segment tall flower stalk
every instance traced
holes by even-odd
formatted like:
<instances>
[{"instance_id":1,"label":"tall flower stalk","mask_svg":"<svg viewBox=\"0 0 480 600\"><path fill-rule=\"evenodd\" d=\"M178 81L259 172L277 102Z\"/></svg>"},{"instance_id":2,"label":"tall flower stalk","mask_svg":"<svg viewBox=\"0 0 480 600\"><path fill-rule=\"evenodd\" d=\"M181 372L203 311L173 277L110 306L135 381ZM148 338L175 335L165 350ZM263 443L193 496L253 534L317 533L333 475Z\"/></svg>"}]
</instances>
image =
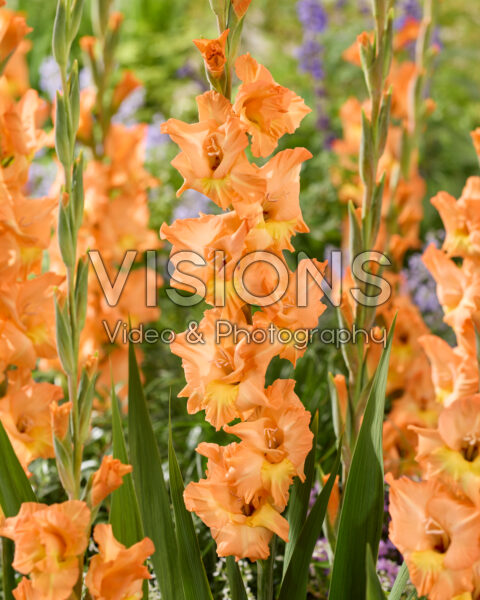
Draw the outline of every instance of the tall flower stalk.
<instances>
[{"instance_id":1,"label":"tall flower stalk","mask_svg":"<svg viewBox=\"0 0 480 600\"><path fill-rule=\"evenodd\" d=\"M199 122L191 125L171 118L161 127L182 149L172 163L185 178L179 194L190 187L204 194L226 212L185 219L161 227L161 236L171 242L172 286L191 291L181 263L193 260L193 273L201 284L193 287L212 306L198 325L194 323L170 345L172 352L182 358L187 384L180 395L188 398L187 410L192 414L203 410L211 425L240 439L226 446L201 443L196 451L208 459L206 479L187 485L184 497L187 508L197 514L211 530L220 556L232 556L258 561L258 598L270 600L274 588L275 534L287 541L289 525L282 513L288 504L289 488L295 476L304 479L304 463L313 441L309 427L310 415L294 392L295 380L278 380L265 389L266 373L270 361L277 355L294 363L307 350L308 330L314 328L326 306L320 302L323 295L319 282L326 266L310 259L299 262L297 271L289 270L282 251L293 250L291 236L308 231L299 207L299 176L302 163L312 156L304 147L281 151L260 168L248 160L245 151L248 145L254 157L269 158L284 133L293 133L309 110L295 93L276 83L269 71L248 54L236 57L239 36L248 2L212 2L220 29L218 38L193 40L203 56L212 90L198 97ZM241 84L234 100L230 100L233 65ZM296 291L309 281L304 301L298 300Z\"/></svg>"},{"instance_id":2,"label":"tall flower stalk","mask_svg":"<svg viewBox=\"0 0 480 600\"><path fill-rule=\"evenodd\" d=\"M57 439L59 469L63 483L71 499L79 499L81 494L81 468L85 430L85 421L89 422L89 408L80 404L78 383L79 369L78 361L80 333L84 325L86 313L88 266L86 259L77 257L77 235L83 219L84 198L83 193L83 156L76 156L75 145L80 116L80 101L78 71L78 62L69 67L71 47L79 28L83 6L83 0L58 0L53 36L53 54L61 70L62 92L57 92L55 119L55 148L64 173L64 184L62 188L59 206L58 235L59 245L67 276L67 289L66 302L57 297L56 305L57 339L59 356L67 378L69 400L72 404L70 433L74 456L69 456L69 441L61 444ZM85 386L90 387L91 383L89 375L84 371L83 377Z\"/></svg>"},{"instance_id":3,"label":"tall flower stalk","mask_svg":"<svg viewBox=\"0 0 480 600\"><path fill-rule=\"evenodd\" d=\"M359 161L359 172L363 187L363 193L360 214L355 210L353 203L349 204L349 222L350 234L349 253L351 262L361 253L370 251L374 248L380 224L385 176L379 173L379 162L385 148L389 124L392 92L386 89L386 85L393 54L393 0L374 0L373 5L373 12L375 27L373 38L366 33L361 34L358 39L358 48L369 99L369 115L362 109L362 131ZM344 347L344 355L349 373L349 384L352 406L351 433L353 442L359 429L362 417L362 393L365 389L365 345L361 335L355 347L350 345ZM353 316L353 322L358 330L371 327L375 316L375 306L367 306L357 301ZM367 296L372 287L370 277L366 282L358 279L353 272L354 283ZM340 323L346 325L351 319L343 307L340 311ZM376 259L381 268L389 263L382 256Z\"/></svg>"}]
</instances>

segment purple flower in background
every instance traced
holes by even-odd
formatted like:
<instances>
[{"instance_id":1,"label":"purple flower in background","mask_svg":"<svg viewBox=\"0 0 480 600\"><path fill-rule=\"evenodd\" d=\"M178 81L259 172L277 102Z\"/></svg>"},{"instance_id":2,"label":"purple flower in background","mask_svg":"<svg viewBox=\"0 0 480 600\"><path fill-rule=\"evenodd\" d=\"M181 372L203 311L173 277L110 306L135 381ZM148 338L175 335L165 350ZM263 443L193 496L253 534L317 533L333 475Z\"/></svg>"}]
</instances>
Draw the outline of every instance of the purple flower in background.
<instances>
[{"instance_id":1,"label":"purple flower in background","mask_svg":"<svg viewBox=\"0 0 480 600\"><path fill-rule=\"evenodd\" d=\"M324 81L325 77L324 56L324 46L321 42L322 35L326 31L328 24L328 15L321 0L299 0L297 4L297 13L304 30L303 42L297 53L300 70L311 75L315 85L314 89L316 98L317 128L326 133L325 142L328 147L332 137L330 131L330 121L325 111L325 100L327 96L327 92Z\"/></svg>"},{"instance_id":2,"label":"purple flower in background","mask_svg":"<svg viewBox=\"0 0 480 600\"><path fill-rule=\"evenodd\" d=\"M31 163L29 170L29 176L27 184L27 190L28 194L34 197L41 197L49 195L50 190L56 178L58 168L55 162L51 161L45 162L37 162L35 161Z\"/></svg>"},{"instance_id":3,"label":"purple flower in background","mask_svg":"<svg viewBox=\"0 0 480 600\"><path fill-rule=\"evenodd\" d=\"M159 150L163 148L166 145L170 139L168 135L161 132L161 126L165 119L163 115L158 113L153 116L152 123L148 126L146 140L146 155L147 161L151 162L157 159Z\"/></svg>"},{"instance_id":4,"label":"purple flower in background","mask_svg":"<svg viewBox=\"0 0 480 600\"><path fill-rule=\"evenodd\" d=\"M408 17L413 18L417 20L421 20L422 16L422 9L418 0L403 0L397 10L399 14L403 14L404 17Z\"/></svg>"},{"instance_id":5,"label":"purple flower in background","mask_svg":"<svg viewBox=\"0 0 480 600\"><path fill-rule=\"evenodd\" d=\"M198 216L200 212L204 212L208 210L210 202L207 197L193 189L187 189L182 195L174 211L173 216L174 220L179 219L193 218Z\"/></svg>"},{"instance_id":6,"label":"purple flower in background","mask_svg":"<svg viewBox=\"0 0 480 600\"><path fill-rule=\"evenodd\" d=\"M62 88L60 69L53 56L47 56L40 65L39 70L39 77L40 75L39 85L40 89L52 100L55 98L57 90L61 90L61 86Z\"/></svg>"},{"instance_id":7,"label":"purple flower in background","mask_svg":"<svg viewBox=\"0 0 480 600\"><path fill-rule=\"evenodd\" d=\"M328 22L328 16L322 4L317 0L300 0L297 4L297 13L300 21L305 31L317 34L325 32Z\"/></svg>"},{"instance_id":8,"label":"purple flower in background","mask_svg":"<svg viewBox=\"0 0 480 600\"><path fill-rule=\"evenodd\" d=\"M323 53L323 45L315 39L307 39L302 45L299 50L298 55L300 66L300 68L303 72L310 73L315 80L321 80L324 78Z\"/></svg>"},{"instance_id":9,"label":"purple flower in background","mask_svg":"<svg viewBox=\"0 0 480 600\"><path fill-rule=\"evenodd\" d=\"M118 123L126 125L132 125L136 123L136 115L139 109L143 107L145 103L146 91L144 87L137 87L132 93L131 92L121 104L117 112L112 119L112 123Z\"/></svg>"},{"instance_id":10,"label":"purple flower in background","mask_svg":"<svg viewBox=\"0 0 480 600\"><path fill-rule=\"evenodd\" d=\"M437 297L435 281L424 264L420 253L415 253L410 256L408 260L407 265L403 272L406 282L406 287L414 302L421 312L425 321L430 328L437 329L445 329L442 321L443 313ZM433 243L438 248L445 232L440 231L438 232L429 232L426 237L426 245Z\"/></svg>"},{"instance_id":11,"label":"purple flower in background","mask_svg":"<svg viewBox=\"0 0 480 600\"><path fill-rule=\"evenodd\" d=\"M94 86L94 82L92 73L90 69L90 68L85 67L80 70L79 75L79 85L81 90L85 89L86 88Z\"/></svg>"}]
</instances>

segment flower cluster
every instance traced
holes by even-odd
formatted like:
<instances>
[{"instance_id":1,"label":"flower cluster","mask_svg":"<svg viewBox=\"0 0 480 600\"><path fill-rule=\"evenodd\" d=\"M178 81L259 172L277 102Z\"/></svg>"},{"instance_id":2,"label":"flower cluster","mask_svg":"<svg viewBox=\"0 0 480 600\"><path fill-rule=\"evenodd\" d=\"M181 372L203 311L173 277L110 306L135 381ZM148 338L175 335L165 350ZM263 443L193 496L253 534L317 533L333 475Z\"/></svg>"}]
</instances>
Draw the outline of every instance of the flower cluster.
<instances>
[{"instance_id":1,"label":"flower cluster","mask_svg":"<svg viewBox=\"0 0 480 600\"><path fill-rule=\"evenodd\" d=\"M44 251L49 245L56 201L48 197L30 198L24 194L31 162L36 152L46 145L47 135L39 128L47 113L47 107L34 90L26 89L18 100L14 94L19 88L11 78L10 60L26 69L22 48L25 35L30 31L23 17L4 8L0 8L0 56L4 69L0 81L0 381L2 389L0 401L0 420L24 469L37 458L51 458L55 456L52 435L52 416L63 396L61 388L47 383L38 383L33 380L32 373L38 358L52 358L56 356L53 290L63 281L63 277L50 272L42 272L42 260Z\"/></svg>"},{"instance_id":2,"label":"flower cluster","mask_svg":"<svg viewBox=\"0 0 480 600\"><path fill-rule=\"evenodd\" d=\"M16 600L65 600L72 597L73 590L80 576L83 563L80 559L86 550L90 534L91 511L84 501L72 500L60 504L48 505L37 503L23 503L17 516L5 520L0 526L0 535L12 539L15 543L14 568L25 576L13 593ZM148 569L143 563L155 551L152 542L146 538L127 549L114 538L111 525L100 524L95 527L94 538L100 551L91 559L85 582L92 600L141 599L143 580L151 578Z\"/></svg>"},{"instance_id":3,"label":"flower cluster","mask_svg":"<svg viewBox=\"0 0 480 600\"><path fill-rule=\"evenodd\" d=\"M21 88L16 77L25 70L13 71L7 68L10 60L25 67L23 37L30 31L23 17L3 8L0 1L0 60L3 74L0 78L0 303L0 421L22 466L26 471L31 462L39 458L56 458L62 484L72 481L70 416L72 401L60 403L64 396L62 388L45 382L36 382L31 375L39 359L54 361L58 358L55 331L54 291L61 306L65 301L58 287L63 285L65 275L44 271L44 254L50 245L57 201L55 197L30 198L26 194L30 165L36 152L47 144L49 136L40 128L49 110L32 89L24 90L18 100L14 94ZM16 542L12 567L24 576L12 595L17 600L68 600L83 577L83 555L87 549L91 525L101 502L122 484L123 478L133 468L105 455L98 470L92 475L85 501L72 498L60 504L49 505L33 502L23 502L17 515L6 518L0 508L0 535ZM93 534L100 551L91 561L86 581L92 600L109 600L141 597L143 580L151 577L143 562L155 551L148 537L128 549L116 541L110 526L98 525ZM127 183L134 177L116 164L116 177ZM71 496L72 484L64 487ZM117 141L115 151L120 152L121 147Z\"/></svg>"},{"instance_id":4,"label":"flower cluster","mask_svg":"<svg viewBox=\"0 0 480 600\"><path fill-rule=\"evenodd\" d=\"M436 399L441 409L437 424L411 428L419 440L416 457L422 469L423 481L413 481L406 478L395 480L389 474L392 522L389 537L405 557L412 581L421 595L426 595L433 600L471 600L478 597L480 566L480 479L479 474L480 422L479 372L477 359L475 329L478 325L480 314L480 251L477 238L480 191L480 177L470 177L458 201L442 191L431 202L439 211L447 232L442 250L430 244L422 259L437 283L437 294L444 313L444 320L454 331L458 344L453 348L440 338L432 335L421 336L420 341L431 363L431 373Z\"/></svg>"},{"instance_id":5,"label":"flower cluster","mask_svg":"<svg viewBox=\"0 0 480 600\"><path fill-rule=\"evenodd\" d=\"M241 83L233 103L217 91L209 91L197 98L199 121L190 125L171 118L162 127L180 147L181 151L172 162L185 179L179 194L191 188L207 196L224 211L220 214L208 214L162 226L161 236L172 244L171 261L175 268L171 285L180 289L199 292L213 308L206 311L194 339L189 331L179 335L171 347L172 352L182 358L187 384L180 395L188 398L188 412L193 413L204 410L207 421L240 439L225 447L203 443L196 450L208 459L206 479L188 485L184 495L187 508L195 512L211 529L220 556L234 555L238 558L263 559L269 555L269 541L274 533L288 540L288 524L282 513L288 501L289 489L295 475L304 478L303 465L312 444L312 435L309 429L310 416L294 392L295 380L278 380L265 389L266 370L271 360L279 355L294 363L306 350L293 344L265 339L264 334L268 326L277 332L313 328L326 307L321 301L323 293L313 277L324 269L325 265L309 260L300 261L297 273L288 268L282 251L292 249L291 238L298 232L308 231L299 206L299 174L302 163L312 155L304 148L287 149L278 153L261 167L249 161L246 152L248 145L254 157L268 157L275 149L280 137L295 130L309 110L296 94L276 82L268 70L247 54L236 59L235 68ZM217 40L197 42L211 72L227 61L221 57L224 35ZM298 273L312 273L305 307L297 304L296 285ZM217 336L216 325L221 318L242 329L244 333L238 340L232 333ZM186 261L184 252L191 252L194 259Z\"/></svg>"}]
</instances>

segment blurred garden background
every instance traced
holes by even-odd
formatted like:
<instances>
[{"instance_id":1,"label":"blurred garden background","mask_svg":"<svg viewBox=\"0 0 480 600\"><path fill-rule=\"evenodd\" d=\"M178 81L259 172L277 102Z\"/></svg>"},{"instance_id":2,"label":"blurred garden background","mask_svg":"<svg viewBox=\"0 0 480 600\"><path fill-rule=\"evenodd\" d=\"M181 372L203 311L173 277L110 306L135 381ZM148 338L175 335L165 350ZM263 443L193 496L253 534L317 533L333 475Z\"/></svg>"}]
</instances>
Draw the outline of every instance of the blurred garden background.
<instances>
[{"instance_id":1,"label":"blurred garden background","mask_svg":"<svg viewBox=\"0 0 480 600\"><path fill-rule=\"evenodd\" d=\"M295 134L282 138L280 148L305 146L314 156L303 168L301 202L304 218L312 232L294 238L295 249L322 260L341 243L341 223L347 207L339 200L335 177L339 159L331 147L342 134L339 110L348 98L365 91L361 70L341 57L361 32L372 28L369 0L252 0L244 30L241 47L270 69L276 81L298 93L313 110ZM120 42L116 55L118 80L125 68L133 71L143 84L123 103L115 119L125 124L147 123L147 169L161 182L150 193L151 228L157 233L162 223L211 210L204 197L190 190L177 199L176 195L182 179L170 164L178 149L159 129L162 122L172 117L191 122L196 119L195 96L208 89L203 61L191 40L198 37L215 38L218 32L207 0L115 0L114 8L125 15ZM478 0L438 0L438 17L434 37L438 51L427 92L436 105L421 136L419 170L427 185L420 235L424 243L442 229L440 218L428 200L441 189L458 197L468 176L478 173L478 160L470 139L470 131L480 125L480 12ZM171 354L166 344L144 345L143 369L149 406L163 457L167 456L169 401L171 405L174 444L185 481L198 480L203 474L202 458L193 451L200 441L224 441L205 421L202 414L187 415L184 399L176 398L185 381L179 358ZM335 345L323 345L316 339L295 370L296 392L310 412L320 411L319 462L328 470L334 439L328 390L328 371L342 371L342 359ZM29 36L35 50L27 53L31 86L50 102L60 85L57 67L51 53L52 27L57 3L53 0L7 0L8 8L24 11L33 30ZM435 299L433 281L420 263L421 248L408 254L404 263L414 288L413 296L433 332L442 330L440 307ZM180 310L168 298L163 287L159 290L161 315L156 327L183 331L189 321L202 315L205 305ZM46 194L56 176L56 167L47 153L38 155L30 171L32 194ZM111 442L108 413L99 413L94 423L93 442L88 448L92 471L97 465L95 457L107 450ZM197 520L202 542L202 549L210 581L217 579L218 599L224 589L214 543L205 527ZM56 474L44 460L32 471L44 497L50 502L62 500ZM396 19L399 29L403 21L420 9L415 0L397 0ZM293 365L277 358L269 368L268 380L292 376ZM322 547L320 543L312 579L324 577ZM162 279L169 281L165 267L169 250L168 244L159 251ZM79 34L91 35L88 7ZM336 320L332 310L321 316L325 327ZM83 64L80 80L85 87L91 76ZM77 45L74 49L82 65L82 55ZM248 564L241 562L248 581Z\"/></svg>"}]
</instances>

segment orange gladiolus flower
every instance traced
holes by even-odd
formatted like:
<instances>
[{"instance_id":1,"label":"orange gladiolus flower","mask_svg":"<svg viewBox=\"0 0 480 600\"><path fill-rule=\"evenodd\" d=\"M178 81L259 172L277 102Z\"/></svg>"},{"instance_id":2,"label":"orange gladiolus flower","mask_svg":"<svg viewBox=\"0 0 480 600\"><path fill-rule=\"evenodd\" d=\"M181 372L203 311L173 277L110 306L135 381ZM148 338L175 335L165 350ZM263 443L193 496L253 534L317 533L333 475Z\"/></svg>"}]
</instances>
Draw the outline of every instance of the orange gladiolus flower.
<instances>
[{"instance_id":1,"label":"orange gladiolus flower","mask_svg":"<svg viewBox=\"0 0 480 600\"><path fill-rule=\"evenodd\" d=\"M429 476L437 476L466 496L480 509L480 393L476 395L458 400L442 411L439 417L437 429L423 429L418 427L412 428L418 434L418 448L417 459L426 469Z\"/></svg>"},{"instance_id":2,"label":"orange gladiolus flower","mask_svg":"<svg viewBox=\"0 0 480 600\"><path fill-rule=\"evenodd\" d=\"M27 24L24 17L16 13L9 10L4 9L0 11L0 65L6 61L11 55L26 35L33 30Z\"/></svg>"},{"instance_id":3,"label":"orange gladiolus flower","mask_svg":"<svg viewBox=\"0 0 480 600\"><path fill-rule=\"evenodd\" d=\"M454 197L445 192L441 192L430 201L439 211L446 230L446 236L443 247L449 256L472 257L480 257L480 177L470 177L467 182L460 199L456 201Z\"/></svg>"},{"instance_id":4,"label":"orange gladiolus flower","mask_svg":"<svg viewBox=\"0 0 480 600\"><path fill-rule=\"evenodd\" d=\"M203 522L210 528L217 545L217 555L222 556L232 556L254 560L267 558L269 554L269 543L274 532L287 542L288 538L288 523L264 496L256 503L246 503L243 497L227 479L228 458L238 445L232 444L226 447L221 447L214 444L201 443L196 451L208 458L207 478L197 483L189 483L185 490L184 498L187 509L196 513Z\"/></svg>"},{"instance_id":5,"label":"orange gladiolus flower","mask_svg":"<svg viewBox=\"0 0 480 600\"><path fill-rule=\"evenodd\" d=\"M295 365L298 358L305 353L309 341L309 331L317 326L319 318L327 308L321 301L324 295L318 276L325 274L327 262L321 263L313 259L307 259L300 262L295 273L290 273L288 286L284 295L274 303L255 313L253 317L254 326L268 329L270 323L276 327L276 333L282 344L279 356L290 361ZM302 297L304 285L308 285L305 297ZM246 285L249 289L255 286L247 280ZM270 292L271 285L265 290ZM264 291L260 287L259 294ZM260 284L264 283L260 279Z\"/></svg>"},{"instance_id":6,"label":"orange gladiolus flower","mask_svg":"<svg viewBox=\"0 0 480 600\"><path fill-rule=\"evenodd\" d=\"M479 390L479 376L476 358L476 342L473 327L470 322L469 335L464 335L463 339L468 339L469 344L458 347L454 349L442 339L436 336L423 336L418 339L430 360L432 378L435 388L437 401L447 407L458 399L471 396Z\"/></svg>"},{"instance_id":7,"label":"orange gladiolus flower","mask_svg":"<svg viewBox=\"0 0 480 600\"><path fill-rule=\"evenodd\" d=\"M480 323L480 270L477 264L469 259L464 260L463 265L459 267L441 251L430 245L423 255L423 261L437 283L437 295L445 314L444 321L457 332L464 329L466 321L472 319L476 323Z\"/></svg>"},{"instance_id":8,"label":"orange gladiolus flower","mask_svg":"<svg viewBox=\"0 0 480 600\"><path fill-rule=\"evenodd\" d=\"M143 580L152 578L147 567L143 564L149 556L153 554L155 549L151 540L147 537L132 546L127 548L115 539L111 525L101 524L95 527L94 538L99 548L99 554L91 559L85 582L93 600L140 600L143 596L142 588Z\"/></svg>"},{"instance_id":9,"label":"orange gladiolus flower","mask_svg":"<svg viewBox=\"0 0 480 600\"><path fill-rule=\"evenodd\" d=\"M187 409L190 414L205 410L206 418L217 430L237 417L246 418L256 406L268 404L264 390L266 369L271 360L278 352L278 344L271 344L267 341L261 344L250 342L242 335L238 343L234 344L233 333L221 339L220 343L216 343L216 321L219 317L219 312L214 309L206 312L198 327L198 335L203 336L204 343L198 342L186 332L177 336L176 340L170 346L173 353L181 357L187 383L180 393L180 397L188 397Z\"/></svg>"},{"instance_id":10,"label":"orange gladiolus flower","mask_svg":"<svg viewBox=\"0 0 480 600\"><path fill-rule=\"evenodd\" d=\"M236 15L238 19L241 19L245 14L246 13L251 2L251 0L232 0L232 5Z\"/></svg>"},{"instance_id":11,"label":"orange gladiolus flower","mask_svg":"<svg viewBox=\"0 0 480 600\"><path fill-rule=\"evenodd\" d=\"M141 86L141 81L130 71L125 71L122 76L121 80L119 82L115 87L112 100L113 109L117 110L121 103L136 89Z\"/></svg>"},{"instance_id":12,"label":"orange gladiolus flower","mask_svg":"<svg viewBox=\"0 0 480 600\"><path fill-rule=\"evenodd\" d=\"M53 402L49 406L51 417L52 430L54 435L60 440L64 439L68 430L70 414L73 406L72 402L66 402L61 405L59 405Z\"/></svg>"},{"instance_id":13,"label":"orange gladiolus flower","mask_svg":"<svg viewBox=\"0 0 480 600\"><path fill-rule=\"evenodd\" d=\"M119 460L107 455L103 457L102 462L98 470L94 473L92 483L92 506L96 506L106 498L110 494L122 485L123 481L123 477L127 474L132 472L133 468L131 465L125 465Z\"/></svg>"},{"instance_id":14,"label":"orange gladiolus flower","mask_svg":"<svg viewBox=\"0 0 480 600\"><path fill-rule=\"evenodd\" d=\"M201 53L208 71L215 77L220 77L223 73L226 60L225 50L227 38L229 33L229 29L227 29L217 38L212 40L203 38L192 40Z\"/></svg>"},{"instance_id":15,"label":"orange gladiolus flower","mask_svg":"<svg viewBox=\"0 0 480 600\"><path fill-rule=\"evenodd\" d=\"M258 167L249 163L244 151L248 145L248 139L240 119L234 115L230 103L219 93L211 91L196 98L199 111L199 123L187 124L175 119L170 119L162 125L162 132L169 134L173 141L179 145L182 150L171 163L184 177L184 183L178 191L177 196L190 187L204 194L221 207L225 209L232 205L237 209L237 201L241 201L239 212L245 205L256 214L261 210L256 203L263 197L265 190L265 183L260 176Z\"/></svg>"},{"instance_id":16,"label":"orange gladiolus flower","mask_svg":"<svg viewBox=\"0 0 480 600\"><path fill-rule=\"evenodd\" d=\"M227 477L248 504L253 502L266 491L273 498L273 503L279 510L283 510L288 502L289 488L296 475L304 482L304 462L311 448L313 435L309 428L310 415L294 392L295 380L278 380L266 390L268 405L257 408L247 421L231 426L225 426L224 430L239 437L243 442L226 462L229 467Z\"/></svg>"},{"instance_id":17,"label":"orange gladiolus flower","mask_svg":"<svg viewBox=\"0 0 480 600\"><path fill-rule=\"evenodd\" d=\"M13 595L16 600L43 600L42 594L34 589L31 581L24 577L21 581L17 588L13 591Z\"/></svg>"},{"instance_id":18,"label":"orange gladiolus flower","mask_svg":"<svg viewBox=\"0 0 480 600\"><path fill-rule=\"evenodd\" d=\"M57 408L58 402L63 396L63 392L60 387L47 383L37 383L33 381L17 389L8 390L6 395L0 399L0 419L7 433L18 458L24 469L34 460L38 458L51 458L55 456L53 445L50 408L52 404Z\"/></svg>"},{"instance_id":19,"label":"orange gladiolus flower","mask_svg":"<svg viewBox=\"0 0 480 600\"><path fill-rule=\"evenodd\" d=\"M266 193L261 201L262 211L257 224L249 233L247 243L252 250L269 248L273 251L278 252L287 249L293 251L291 239L297 233L306 233L310 230L304 222L299 202L300 182L300 171L302 163L312 157L311 153L304 148L296 148L282 151L275 155L260 171L266 182Z\"/></svg>"},{"instance_id":20,"label":"orange gladiolus flower","mask_svg":"<svg viewBox=\"0 0 480 600\"><path fill-rule=\"evenodd\" d=\"M236 311L244 304L236 294L231 283L234 270L245 249L245 241L248 231L247 223L240 219L234 210L221 215L202 215L198 218L177 220L171 226L163 225L160 232L162 239L167 239L173 246L170 255L170 259L175 268L172 278L172 286L189 291L193 291L204 298L208 304L220 306L226 303L226 310ZM177 256L180 251L190 251L194 253L190 258L182 253ZM225 280L225 293L220 283ZM217 287L213 286L215 276L217 280ZM227 300L234 301L233 306Z\"/></svg>"},{"instance_id":21,"label":"orange gladiolus flower","mask_svg":"<svg viewBox=\"0 0 480 600\"><path fill-rule=\"evenodd\" d=\"M280 137L287 133L293 133L297 128L304 117L311 111L300 97L290 90L276 83L268 70L248 54L238 57L235 66L237 74L242 83L240 87L233 106L235 113L239 115L242 122L246 125L248 133L252 136L252 154L257 157L265 157L271 154L276 147Z\"/></svg>"},{"instance_id":22,"label":"orange gladiolus flower","mask_svg":"<svg viewBox=\"0 0 480 600\"><path fill-rule=\"evenodd\" d=\"M67 600L71 594L80 574L78 557L85 552L88 542L88 530L90 522L90 512L85 502L74 500L49 506L35 503L23 503L16 517L6 519L0 528L0 535L12 539L15 543L15 551L13 567L22 574L30 575L31 585L23 584L24 592L30 587L38 593L41 600Z\"/></svg>"},{"instance_id":23,"label":"orange gladiolus flower","mask_svg":"<svg viewBox=\"0 0 480 600\"><path fill-rule=\"evenodd\" d=\"M480 514L475 506L467 501L460 500L453 495L435 479L419 482L415 482L403 477L395 482L389 473L386 478L390 486L390 512L392 519L390 527L390 538L404 556L412 582L417 589L419 595L425 595L432 600L451 600L455 595L472 589L472 567L480 557L480 546L478 542L480 531Z\"/></svg>"},{"instance_id":24,"label":"orange gladiolus flower","mask_svg":"<svg viewBox=\"0 0 480 600\"><path fill-rule=\"evenodd\" d=\"M0 308L0 321L4 318L10 320L17 330L29 339L37 356L44 358L52 358L57 356L55 333L55 323L53 293L55 288L64 281L64 277L51 273L46 273L32 279L27 280L12 287L6 295L1 299Z\"/></svg>"}]
</instances>

